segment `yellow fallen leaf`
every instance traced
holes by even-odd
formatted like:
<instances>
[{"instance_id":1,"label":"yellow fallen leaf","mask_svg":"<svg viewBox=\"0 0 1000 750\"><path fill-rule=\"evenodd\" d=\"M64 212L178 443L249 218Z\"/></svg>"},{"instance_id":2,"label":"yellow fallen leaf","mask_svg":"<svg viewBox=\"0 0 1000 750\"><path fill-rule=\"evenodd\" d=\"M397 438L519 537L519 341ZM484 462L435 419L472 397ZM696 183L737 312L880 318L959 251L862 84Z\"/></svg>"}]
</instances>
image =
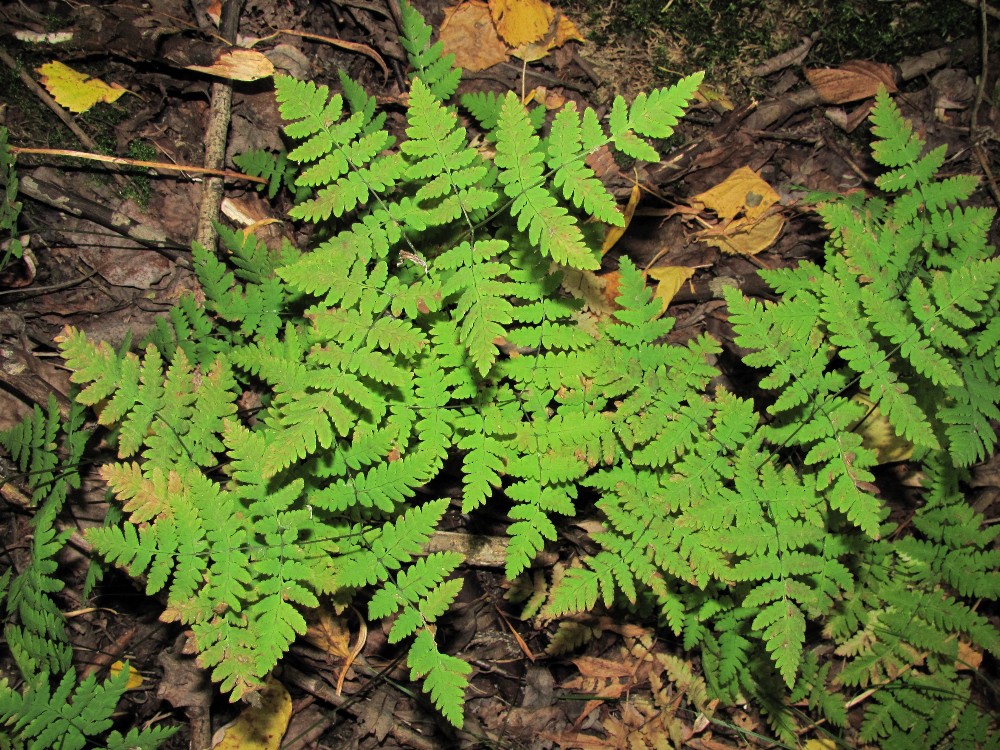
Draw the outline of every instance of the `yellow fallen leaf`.
<instances>
[{"instance_id":1,"label":"yellow fallen leaf","mask_svg":"<svg viewBox=\"0 0 1000 750\"><path fill-rule=\"evenodd\" d=\"M646 275L658 282L654 294L661 302L661 315L666 311L673 298L687 280L693 276L695 270L687 267L668 266L648 269Z\"/></svg>"},{"instance_id":2,"label":"yellow fallen leaf","mask_svg":"<svg viewBox=\"0 0 1000 750\"><path fill-rule=\"evenodd\" d=\"M810 739L803 745L803 750L837 750L838 746L834 740L828 739Z\"/></svg>"},{"instance_id":3,"label":"yellow fallen leaf","mask_svg":"<svg viewBox=\"0 0 1000 750\"><path fill-rule=\"evenodd\" d=\"M116 677L120 674L123 669L128 669L129 673L126 685L126 690L136 690L141 689L144 685L144 679L141 673L129 665L121 661L115 661L110 665L109 670L111 676Z\"/></svg>"},{"instance_id":4,"label":"yellow fallen leaf","mask_svg":"<svg viewBox=\"0 0 1000 750\"><path fill-rule=\"evenodd\" d=\"M247 708L234 720L217 731L213 739L212 750L278 750L283 736L287 729L292 710L292 703L289 693L282 684L273 678L269 678L261 693L259 705Z\"/></svg>"},{"instance_id":5,"label":"yellow fallen leaf","mask_svg":"<svg viewBox=\"0 0 1000 750\"><path fill-rule=\"evenodd\" d=\"M770 209L781 199L776 191L754 171L744 166L732 172L723 182L693 198L691 204L699 204L714 211L719 218L721 224L702 233L699 239L724 251L733 254L754 255L769 247L778 237L784 225L784 218Z\"/></svg>"},{"instance_id":6,"label":"yellow fallen leaf","mask_svg":"<svg viewBox=\"0 0 1000 750\"><path fill-rule=\"evenodd\" d=\"M714 246L726 253L750 256L755 255L769 247L777 240L784 226L784 218L779 214L773 214L757 221L753 222L742 220L734 221L718 234L708 233L700 234L699 239L707 244Z\"/></svg>"},{"instance_id":7,"label":"yellow fallen leaf","mask_svg":"<svg viewBox=\"0 0 1000 750\"><path fill-rule=\"evenodd\" d=\"M493 23L489 7L486 3L478 0L473 0L446 9L439 36L445 52L455 54L456 65L468 71L480 71L507 60L511 52L500 38Z\"/></svg>"},{"instance_id":8,"label":"yellow fallen leaf","mask_svg":"<svg viewBox=\"0 0 1000 750\"><path fill-rule=\"evenodd\" d=\"M561 13L557 13L557 20L553 22L545 35L539 40L518 46L510 53L515 57L530 63L541 59L548 55L550 51L561 46L569 40L584 41L575 25Z\"/></svg>"},{"instance_id":9,"label":"yellow fallen leaf","mask_svg":"<svg viewBox=\"0 0 1000 750\"><path fill-rule=\"evenodd\" d=\"M560 47L568 41L574 41L585 42L584 38L573 22L568 17L559 12L557 20L557 25L553 47Z\"/></svg>"},{"instance_id":10,"label":"yellow fallen leaf","mask_svg":"<svg viewBox=\"0 0 1000 750\"><path fill-rule=\"evenodd\" d=\"M493 22L499 36L511 47L518 47L539 41L548 34L555 18L555 12L551 6L542 0L490 0L489 5Z\"/></svg>"},{"instance_id":11,"label":"yellow fallen leaf","mask_svg":"<svg viewBox=\"0 0 1000 750\"><path fill-rule=\"evenodd\" d=\"M220 53L211 66L199 66L193 65L185 66L186 69L226 79L238 81L254 81L269 77L274 74L274 67L270 60L260 52L247 49L234 49Z\"/></svg>"},{"instance_id":12,"label":"yellow fallen leaf","mask_svg":"<svg viewBox=\"0 0 1000 750\"><path fill-rule=\"evenodd\" d=\"M781 198L774 189L755 172L747 167L741 167L733 172L721 183L693 198L715 212L722 221L731 222L740 213L751 221L758 219L774 204Z\"/></svg>"},{"instance_id":13,"label":"yellow fallen leaf","mask_svg":"<svg viewBox=\"0 0 1000 750\"><path fill-rule=\"evenodd\" d=\"M640 197L640 189L638 184L634 184L631 191L629 200L623 215L624 219L622 226L608 226L602 245L602 256L612 249L624 234L632 219Z\"/></svg>"},{"instance_id":14,"label":"yellow fallen leaf","mask_svg":"<svg viewBox=\"0 0 1000 750\"><path fill-rule=\"evenodd\" d=\"M72 112L79 113L86 112L99 102L113 103L128 90L115 83L109 84L73 69L56 60L45 64L36 69L41 77L41 83L59 104Z\"/></svg>"}]
</instances>

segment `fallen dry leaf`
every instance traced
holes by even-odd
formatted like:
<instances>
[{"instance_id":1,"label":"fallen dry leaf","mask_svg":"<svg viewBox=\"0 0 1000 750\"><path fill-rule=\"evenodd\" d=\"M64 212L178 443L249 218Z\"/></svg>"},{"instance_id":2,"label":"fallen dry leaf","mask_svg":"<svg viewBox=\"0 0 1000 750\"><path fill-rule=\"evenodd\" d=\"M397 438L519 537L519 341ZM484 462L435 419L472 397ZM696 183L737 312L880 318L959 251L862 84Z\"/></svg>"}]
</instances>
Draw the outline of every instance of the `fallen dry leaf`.
<instances>
[{"instance_id":1,"label":"fallen dry leaf","mask_svg":"<svg viewBox=\"0 0 1000 750\"><path fill-rule=\"evenodd\" d=\"M518 46L511 54L525 62L533 62L541 59L548 55L552 50L562 46L569 40L584 41L574 23L560 12L546 34L539 40Z\"/></svg>"},{"instance_id":2,"label":"fallen dry leaf","mask_svg":"<svg viewBox=\"0 0 1000 750\"><path fill-rule=\"evenodd\" d=\"M655 280L657 284L654 294L661 302L661 315L666 311L673 298L687 280L693 276L695 269L679 266L666 266L646 270L647 276Z\"/></svg>"},{"instance_id":3,"label":"fallen dry leaf","mask_svg":"<svg viewBox=\"0 0 1000 750\"><path fill-rule=\"evenodd\" d=\"M638 184L634 184L631 189L630 196L628 203L623 214L624 221L621 226L609 226L606 231L601 250L602 256L612 249L624 234L628 227L632 219L640 197L640 189Z\"/></svg>"},{"instance_id":4,"label":"fallen dry leaf","mask_svg":"<svg viewBox=\"0 0 1000 750\"><path fill-rule=\"evenodd\" d=\"M211 66L185 66L186 69L236 81L254 81L269 77L274 74L274 67L271 61L263 54L254 50L242 49L234 49L220 53Z\"/></svg>"},{"instance_id":5,"label":"fallen dry leaf","mask_svg":"<svg viewBox=\"0 0 1000 750\"><path fill-rule=\"evenodd\" d=\"M493 24L489 6L479 0L472 0L446 9L439 36L446 53L454 53L457 66L470 71L480 71L507 60L511 52L500 38Z\"/></svg>"},{"instance_id":6,"label":"fallen dry leaf","mask_svg":"<svg viewBox=\"0 0 1000 750\"><path fill-rule=\"evenodd\" d=\"M98 78L92 78L57 61L53 61L37 68L41 82L58 104L75 113L86 112L99 102L112 103L122 96L128 90L115 83L108 84Z\"/></svg>"},{"instance_id":7,"label":"fallen dry leaf","mask_svg":"<svg viewBox=\"0 0 1000 750\"><path fill-rule=\"evenodd\" d=\"M269 678L260 695L260 704L245 709L237 719L218 730L213 738L212 750L278 750L290 719L292 710L292 703L290 695L283 685L273 678Z\"/></svg>"},{"instance_id":8,"label":"fallen dry leaf","mask_svg":"<svg viewBox=\"0 0 1000 750\"><path fill-rule=\"evenodd\" d=\"M555 12L551 6L542 0L490 0L489 5L494 26L501 39L512 47L518 47L539 41L548 34L555 18Z\"/></svg>"},{"instance_id":9,"label":"fallen dry leaf","mask_svg":"<svg viewBox=\"0 0 1000 750\"><path fill-rule=\"evenodd\" d=\"M839 104L873 97L883 85L890 94L897 91L893 69L888 65L862 61L850 61L838 68L814 69L805 69L805 76L824 102L831 104Z\"/></svg>"},{"instance_id":10,"label":"fallen dry leaf","mask_svg":"<svg viewBox=\"0 0 1000 750\"><path fill-rule=\"evenodd\" d=\"M720 221L719 225L699 234L699 240L732 254L754 255L769 247L778 237L784 225L783 217L771 209L781 198L772 187L751 169L744 166L731 173L723 182L693 198L692 205L700 204L716 213Z\"/></svg>"}]
</instances>

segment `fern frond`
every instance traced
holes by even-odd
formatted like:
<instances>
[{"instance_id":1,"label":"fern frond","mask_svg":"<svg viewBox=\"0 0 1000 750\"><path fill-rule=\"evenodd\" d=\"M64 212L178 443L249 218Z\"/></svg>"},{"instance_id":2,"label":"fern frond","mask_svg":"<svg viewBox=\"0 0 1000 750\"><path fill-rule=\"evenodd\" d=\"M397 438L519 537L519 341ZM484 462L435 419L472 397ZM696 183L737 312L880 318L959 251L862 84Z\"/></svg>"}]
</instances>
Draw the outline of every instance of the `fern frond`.
<instances>
[{"instance_id":1,"label":"fern frond","mask_svg":"<svg viewBox=\"0 0 1000 750\"><path fill-rule=\"evenodd\" d=\"M897 167L916 162L924 148L924 142L913 133L912 125L902 117L897 106L885 89L880 89L876 96L872 117L872 133L881 140L874 141L872 145L873 158L879 163L888 167Z\"/></svg>"},{"instance_id":2,"label":"fern frond","mask_svg":"<svg viewBox=\"0 0 1000 750\"><path fill-rule=\"evenodd\" d=\"M413 76L423 81L438 101L449 101L461 80L461 68L454 68L455 54L444 54L444 46L441 41L431 44L432 29L407 0L400 2L402 35L400 41L414 70Z\"/></svg>"},{"instance_id":3,"label":"fern frond","mask_svg":"<svg viewBox=\"0 0 1000 750\"><path fill-rule=\"evenodd\" d=\"M419 630L410 649L407 662L411 669L411 679L424 679L424 688L430 695L435 706L450 723L459 728L465 724L462 709L465 692L468 686L468 676L473 669L466 662L456 657L441 653L438 649L432 633L428 628Z\"/></svg>"},{"instance_id":4,"label":"fern frond","mask_svg":"<svg viewBox=\"0 0 1000 750\"><path fill-rule=\"evenodd\" d=\"M548 189L543 178L544 155L538 138L523 105L515 94L508 92L503 104L497 127L498 140L494 162L500 169L499 180L511 201L511 213L517 220L518 231L526 231L530 241L544 254L558 263L581 269L595 269L600 266L594 250L588 246L575 220Z\"/></svg>"}]
</instances>

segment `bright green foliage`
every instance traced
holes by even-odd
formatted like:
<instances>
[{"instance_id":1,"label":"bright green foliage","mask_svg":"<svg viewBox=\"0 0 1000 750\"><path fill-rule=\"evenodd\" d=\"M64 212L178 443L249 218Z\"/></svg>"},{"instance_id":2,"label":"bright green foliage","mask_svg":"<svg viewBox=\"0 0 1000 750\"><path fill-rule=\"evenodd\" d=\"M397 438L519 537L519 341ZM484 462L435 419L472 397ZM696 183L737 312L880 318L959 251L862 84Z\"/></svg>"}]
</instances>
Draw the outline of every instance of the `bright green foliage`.
<instances>
[{"instance_id":1,"label":"bright green foliage","mask_svg":"<svg viewBox=\"0 0 1000 750\"><path fill-rule=\"evenodd\" d=\"M134 729L125 737L116 731L108 733L117 704L124 693L128 677L128 669L100 684L95 674L80 681L71 663L73 654L60 604L55 597L65 586L58 576L56 558L70 537L70 531L57 532L56 523L71 491L80 487L79 465L89 436L83 428L84 409L76 404L63 422L55 399L51 397L46 411L37 408L19 426L0 434L0 444L8 451L26 477L36 507L31 522L30 563L19 571L8 569L0 579L0 596L7 616L3 636L20 673L21 685L17 690L4 678L0 683L0 733L24 748L86 748L103 739L109 749L139 747L152 750L176 731L172 728Z\"/></svg>"},{"instance_id":2,"label":"bright green foliage","mask_svg":"<svg viewBox=\"0 0 1000 750\"><path fill-rule=\"evenodd\" d=\"M56 748L63 750L79 750L93 746L95 738L105 734L112 724L111 716L125 690L129 675L129 669L122 669L119 674L100 684L93 674L78 683L75 669L69 669L53 691L46 678L30 684L23 694L12 689L5 679L0 681L0 723L18 745L33 750ZM175 728L154 728L143 730L133 729L125 737L116 731L106 734L106 748L118 750L132 749L153 750L174 733Z\"/></svg>"},{"instance_id":3,"label":"bright green foliage","mask_svg":"<svg viewBox=\"0 0 1000 750\"><path fill-rule=\"evenodd\" d=\"M733 328L772 396L766 409L715 384L719 343L706 335L679 345L665 343L672 326L631 261L621 259L618 310L596 323L560 291L561 277L599 267L601 243L583 224L589 214L619 226L623 219L585 158L605 145L632 158L660 159L650 140L667 138L700 83L700 75L612 107L606 123L592 110L567 106L543 129L544 110L529 112L516 96L464 98L496 147L492 162L471 146L450 100L458 79L422 20L404 3L404 43L415 69L398 149L368 95L344 77L341 92L281 77L275 84L298 184L313 191L291 214L321 229L315 249L270 254L250 238L224 233L234 269L198 250L195 259L206 297L205 310L184 301L141 356L119 355L70 331L62 345L85 404L103 403L100 420L118 427L121 462L103 470L128 519L89 534L97 550L167 596L166 614L192 628L202 663L234 698L256 690L305 624L302 613L328 593L342 600L368 589L370 618L393 618L389 641L409 641L408 664L444 717L460 727L470 666L439 649L434 630L462 586L455 553L422 553L451 504L427 491L452 456L460 460L461 511L501 502L510 520L506 573L519 576L585 500L600 512L599 551L576 562L553 587L545 612L552 616L622 603L657 615L690 648L700 648L713 697L755 700L784 739L792 742L797 726L787 700L805 701L835 726L847 721L828 663L810 648L809 634L825 627L852 665L836 679L846 688L883 684L894 675L911 691L899 704L916 713L941 681L953 679L957 636L996 655L998 640L971 606L974 598L996 597L993 539L957 492L962 467L993 451L997 400L997 265L983 239L989 216L957 205L971 188L964 180L933 181L939 155L923 153L884 96L875 111L880 158L897 172L884 185L900 191L895 200L837 200L820 209L832 232L825 264L767 274L782 301L767 306L728 293ZM915 514L912 534L895 539L871 471L878 458L852 429L866 415L855 389L877 403L895 431L916 444L937 498ZM927 732L979 725L955 700L923 712ZM903 710L881 701L883 715L866 717L865 736L882 737L903 723ZM234 409L243 390L263 393L253 418Z\"/></svg>"}]
</instances>

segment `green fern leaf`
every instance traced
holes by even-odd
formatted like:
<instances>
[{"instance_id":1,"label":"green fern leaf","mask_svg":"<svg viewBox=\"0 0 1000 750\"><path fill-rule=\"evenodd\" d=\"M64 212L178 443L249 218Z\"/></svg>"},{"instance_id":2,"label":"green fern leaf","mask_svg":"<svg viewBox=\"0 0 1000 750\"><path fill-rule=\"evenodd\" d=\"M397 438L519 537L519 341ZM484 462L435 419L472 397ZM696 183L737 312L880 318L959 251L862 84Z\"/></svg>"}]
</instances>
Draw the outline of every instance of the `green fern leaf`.
<instances>
[{"instance_id":1,"label":"green fern leaf","mask_svg":"<svg viewBox=\"0 0 1000 750\"><path fill-rule=\"evenodd\" d=\"M879 163L888 167L897 167L916 162L924 148L924 142L913 134L912 124L902 118L898 108L885 89L880 89L876 96L871 118L873 134L880 139L872 144L873 158Z\"/></svg>"},{"instance_id":2,"label":"green fern leaf","mask_svg":"<svg viewBox=\"0 0 1000 750\"><path fill-rule=\"evenodd\" d=\"M401 27L402 35L400 41L414 69L414 76L422 80L429 88L438 101L447 101L453 95L461 80L461 69L454 68L455 55L451 53L444 55L444 44L439 41L432 45L430 41L432 33L431 28L407 0L400 2L401 14Z\"/></svg>"},{"instance_id":3,"label":"green fern leaf","mask_svg":"<svg viewBox=\"0 0 1000 750\"><path fill-rule=\"evenodd\" d=\"M450 723L459 729L465 724L462 709L465 691L468 686L468 676L472 671L470 666L461 659L441 653L438 649L432 633L427 629L423 629L418 632L410 650L407 662L411 669L411 679L424 678L424 688L430 694L435 706Z\"/></svg>"},{"instance_id":4,"label":"green fern leaf","mask_svg":"<svg viewBox=\"0 0 1000 750\"><path fill-rule=\"evenodd\" d=\"M793 686L798 666L802 660L802 653L805 636L805 618L798 606L787 598L774 602L760 612L753 621L752 628L763 636L767 648L781 676L789 688Z\"/></svg>"},{"instance_id":5,"label":"green fern leaf","mask_svg":"<svg viewBox=\"0 0 1000 750\"><path fill-rule=\"evenodd\" d=\"M512 199L511 212L516 219L519 232L527 230L529 239L545 255L561 264L580 269L597 269L599 262L593 250L587 244L575 220L548 190L544 183L542 168L545 157L540 148L540 141L533 128L524 107L516 95L509 91L504 101L497 128L498 141L494 162L500 169L499 180L508 196Z\"/></svg>"}]
</instances>

